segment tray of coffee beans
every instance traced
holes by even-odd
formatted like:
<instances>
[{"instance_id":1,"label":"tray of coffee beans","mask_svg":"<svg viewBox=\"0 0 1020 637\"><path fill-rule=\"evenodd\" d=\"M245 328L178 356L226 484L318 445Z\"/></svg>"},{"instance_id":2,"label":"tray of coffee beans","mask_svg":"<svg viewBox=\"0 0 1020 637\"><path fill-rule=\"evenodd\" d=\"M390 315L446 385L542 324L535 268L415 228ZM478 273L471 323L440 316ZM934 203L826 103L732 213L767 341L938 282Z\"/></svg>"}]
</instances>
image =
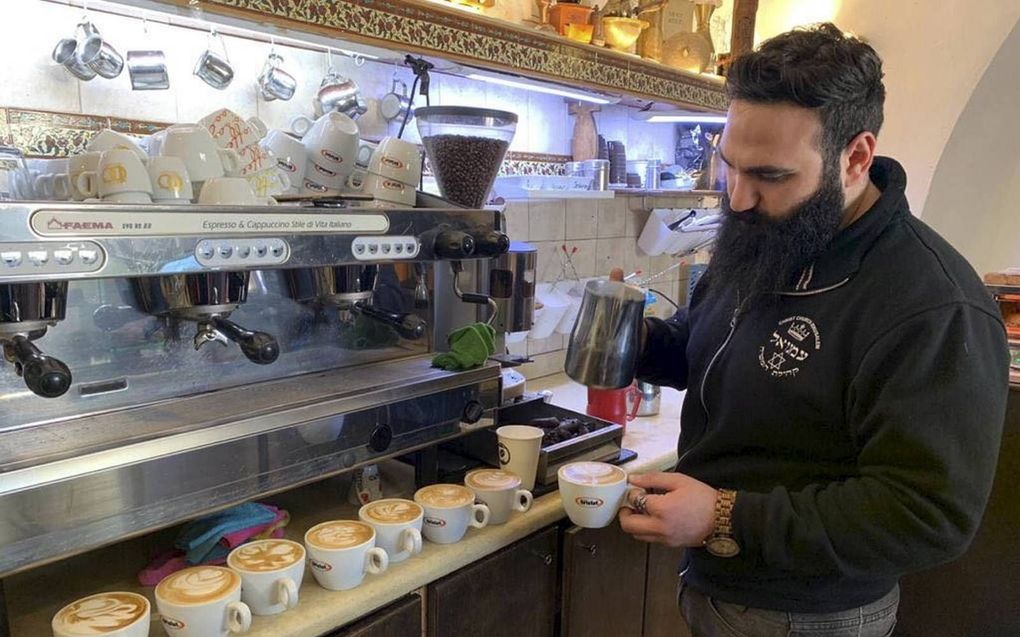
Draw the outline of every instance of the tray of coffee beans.
<instances>
[{"instance_id":1,"label":"tray of coffee beans","mask_svg":"<svg viewBox=\"0 0 1020 637\"><path fill-rule=\"evenodd\" d=\"M536 482L543 484L556 483L558 468L568 462L588 460L616 463L621 460L621 452L625 452L628 460L633 456L632 452L622 449L623 426L544 402L539 394L499 410L499 421L501 425L521 424L537 427L544 430ZM477 432L463 438L463 449L469 454L494 466L498 466L495 427Z\"/></svg>"}]
</instances>

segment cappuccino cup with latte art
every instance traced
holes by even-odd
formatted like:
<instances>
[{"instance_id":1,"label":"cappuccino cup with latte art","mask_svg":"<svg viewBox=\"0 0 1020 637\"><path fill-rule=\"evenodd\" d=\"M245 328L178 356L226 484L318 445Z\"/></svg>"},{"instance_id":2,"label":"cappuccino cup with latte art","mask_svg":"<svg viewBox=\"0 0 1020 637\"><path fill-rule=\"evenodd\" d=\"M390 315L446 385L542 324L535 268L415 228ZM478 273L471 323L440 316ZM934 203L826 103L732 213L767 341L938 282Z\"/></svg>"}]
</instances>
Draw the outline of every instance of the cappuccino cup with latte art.
<instances>
[{"instance_id":1,"label":"cappuccino cup with latte art","mask_svg":"<svg viewBox=\"0 0 1020 637\"><path fill-rule=\"evenodd\" d=\"M91 595L69 604L56 613L51 622L54 637L78 637L88 635L111 637L145 637L149 634L150 622L150 604L144 596L128 592L109 592Z\"/></svg>"},{"instance_id":2,"label":"cappuccino cup with latte art","mask_svg":"<svg viewBox=\"0 0 1020 637\"><path fill-rule=\"evenodd\" d=\"M245 633L251 628L251 610L241 599L241 577L231 569L218 566L196 566L173 573L160 581L155 590L156 603L164 630L171 637L227 637L232 633Z\"/></svg>"},{"instance_id":3,"label":"cappuccino cup with latte art","mask_svg":"<svg viewBox=\"0 0 1020 637\"><path fill-rule=\"evenodd\" d=\"M303 580L306 553L302 544L284 539L267 539L252 542L238 546L228 555L227 564L241 576L241 598L255 615L273 615L295 607L298 603L300 586Z\"/></svg>"},{"instance_id":4,"label":"cappuccino cup with latte art","mask_svg":"<svg viewBox=\"0 0 1020 637\"><path fill-rule=\"evenodd\" d=\"M455 543L464 537L469 526L481 529L488 524L490 515L489 507L484 504L475 504L475 495L471 490L463 486L454 484L433 484L419 489L414 496L415 501L424 508L423 533L426 539L436 543L445 544Z\"/></svg>"},{"instance_id":5,"label":"cappuccino cup with latte art","mask_svg":"<svg viewBox=\"0 0 1020 637\"><path fill-rule=\"evenodd\" d=\"M422 529L424 510L420 505L410 500L395 498L388 498L370 502L359 509L359 519L373 527L376 533L376 545L386 551L390 563L400 562L422 550Z\"/></svg>"},{"instance_id":6,"label":"cappuccino cup with latte art","mask_svg":"<svg viewBox=\"0 0 1020 637\"><path fill-rule=\"evenodd\" d=\"M506 523L511 515L512 511L526 512L530 509L533 499L532 492L519 488L522 482L521 478L512 472L499 469L488 468L473 471L467 474L464 481L466 486L474 493L476 500L488 506L490 513L489 525L498 525Z\"/></svg>"},{"instance_id":7,"label":"cappuccino cup with latte art","mask_svg":"<svg viewBox=\"0 0 1020 637\"><path fill-rule=\"evenodd\" d=\"M377 534L373 526L363 521L337 520L320 523L309 530L304 537L309 556L309 564L316 581L324 588L331 590L348 590L361 584L366 573L381 574L388 568L389 558L385 550L375 546Z\"/></svg>"},{"instance_id":8,"label":"cappuccino cup with latte art","mask_svg":"<svg viewBox=\"0 0 1020 637\"><path fill-rule=\"evenodd\" d=\"M607 463L585 461L566 464L558 470L558 486L564 508L571 521L578 526L589 528L603 528L611 523L625 499L628 487L627 474L623 469Z\"/></svg>"}]
</instances>

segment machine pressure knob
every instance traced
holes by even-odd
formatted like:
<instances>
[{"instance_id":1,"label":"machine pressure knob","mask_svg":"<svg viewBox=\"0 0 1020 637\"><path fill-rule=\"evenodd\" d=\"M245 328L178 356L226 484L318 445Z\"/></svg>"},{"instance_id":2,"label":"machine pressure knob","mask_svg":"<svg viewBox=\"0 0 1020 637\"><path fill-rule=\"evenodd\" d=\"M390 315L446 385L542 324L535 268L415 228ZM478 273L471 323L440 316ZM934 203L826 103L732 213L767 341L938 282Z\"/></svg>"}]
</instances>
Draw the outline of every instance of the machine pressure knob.
<instances>
[{"instance_id":1,"label":"machine pressure knob","mask_svg":"<svg viewBox=\"0 0 1020 637\"><path fill-rule=\"evenodd\" d=\"M393 432L390 426L385 424L381 424L375 428L370 436L368 444L369 448L376 452L383 452L387 450L391 443L393 438Z\"/></svg>"},{"instance_id":2,"label":"machine pressure knob","mask_svg":"<svg viewBox=\"0 0 1020 637\"><path fill-rule=\"evenodd\" d=\"M465 406L462 416L462 422L469 424L474 424L480 421L485 412L485 408L483 404L476 400L470 400Z\"/></svg>"}]
</instances>

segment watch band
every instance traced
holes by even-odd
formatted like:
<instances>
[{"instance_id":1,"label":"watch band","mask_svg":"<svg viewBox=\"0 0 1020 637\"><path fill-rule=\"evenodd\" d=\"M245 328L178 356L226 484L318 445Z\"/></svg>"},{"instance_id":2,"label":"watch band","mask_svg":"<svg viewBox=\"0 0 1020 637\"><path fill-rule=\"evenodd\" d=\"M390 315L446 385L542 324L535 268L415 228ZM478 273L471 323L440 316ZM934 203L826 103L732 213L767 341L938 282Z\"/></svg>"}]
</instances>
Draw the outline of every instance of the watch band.
<instances>
[{"instance_id":1,"label":"watch band","mask_svg":"<svg viewBox=\"0 0 1020 637\"><path fill-rule=\"evenodd\" d=\"M737 491L726 489L718 489L715 505L715 525L712 533L704 542L704 546L709 553L718 557L732 557L739 553L740 547L733 536L732 519L732 514L737 495Z\"/></svg>"}]
</instances>

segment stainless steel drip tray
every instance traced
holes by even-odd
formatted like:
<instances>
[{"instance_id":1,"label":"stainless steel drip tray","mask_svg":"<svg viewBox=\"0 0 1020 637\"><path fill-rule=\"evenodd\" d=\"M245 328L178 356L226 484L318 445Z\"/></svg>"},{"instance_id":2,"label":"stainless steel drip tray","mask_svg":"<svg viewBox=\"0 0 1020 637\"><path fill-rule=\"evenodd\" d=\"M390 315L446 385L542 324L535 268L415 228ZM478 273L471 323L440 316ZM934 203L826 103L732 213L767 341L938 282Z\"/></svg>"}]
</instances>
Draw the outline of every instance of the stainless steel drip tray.
<instances>
[{"instance_id":1,"label":"stainless steel drip tray","mask_svg":"<svg viewBox=\"0 0 1020 637\"><path fill-rule=\"evenodd\" d=\"M81 465L81 457L112 449L123 459L129 445L143 457L168 454L312 421L322 417L354 411L430 393L453 386L492 379L499 372L497 367L489 366L457 374L432 368L429 357L419 356L351 368L345 368L252 384L130 408L26 426L7 432L0 438L0 493L9 489L10 472L71 459L73 466ZM67 477L67 472L52 472L54 480ZM150 442L150 450L140 443Z\"/></svg>"}]
</instances>

